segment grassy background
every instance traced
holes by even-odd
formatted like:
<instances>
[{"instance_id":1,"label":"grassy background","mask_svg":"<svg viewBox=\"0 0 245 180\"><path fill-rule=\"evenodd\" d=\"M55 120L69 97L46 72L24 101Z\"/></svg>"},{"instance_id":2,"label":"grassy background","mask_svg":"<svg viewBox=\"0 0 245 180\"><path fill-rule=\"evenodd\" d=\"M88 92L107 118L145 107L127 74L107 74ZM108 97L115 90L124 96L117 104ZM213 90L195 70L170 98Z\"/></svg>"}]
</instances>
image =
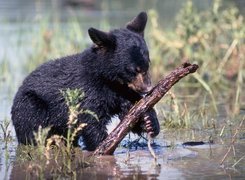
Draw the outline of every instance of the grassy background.
<instances>
[{"instance_id":1,"label":"grassy background","mask_svg":"<svg viewBox=\"0 0 245 180\"><path fill-rule=\"evenodd\" d=\"M193 63L197 63L199 66L198 72L188 76L176 84L166 96L156 106L160 122L164 131L171 131L171 137L173 134L172 129L179 129L180 136L183 136L182 129L188 130L188 139L198 139L196 133L201 130L203 135L200 139L207 139L216 136L223 138L222 140L231 140L232 135L240 128L240 133L235 136L239 139L244 139L244 125L238 126L244 120L245 108L244 82L245 76L245 45L244 41L245 29L244 19L235 7L224 8L220 1L213 1L213 5L209 8L199 12L189 0L183 7L177 15L172 29L165 29L160 25L161 19L159 19L157 11L153 9L148 11L149 19L145 37L150 51L152 80L155 83L167 74L187 60ZM20 30L16 53L11 54L16 61L12 62L8 56L4 55L1 60L0 69L0 92L2 95L2 101L1 110L5 112L5 107L11 103L13 97L18 87L26 75L27 75L39 65L50 59L53 59L75 53L80 52L91 44L86 31L85 33L76 16L64 25L60 20L53 21L48 17L35 21L35 27L28 29ZM22 155L18 156L25 162L31 154L34 161L32 168L40 168L40 172L45 170L43 168L51 156L42 145L45 143L42 132L39 137L41 144L39 148L29 147L25 147L21 151ZM13 128L10 123L9 114L0 120L0 140L4 148L6 167L9 167L10 158L9 150L16 147L10 143L15 141ZM62 155L63 158L61 167L66 167L70 173L72 160L70 149L65 147L57 153ZM100 23L100 29L109 30L110 26L106 20ZM47 157L39 167L39 161L43 157ZM56 171L60 173L61 169ZM26 48L26 44L30 45ZM10 112L7 108L6 112Z\"/></svg>"},{"instance_id":2,"label":"grassy background","mask_svg":"<svg viewBox=\"0 0 245 180\"><path fill-rule=\"evenodd\" d=\"M220 1L213 1L213 5L208 10L198 11L189 0L178 13L172 30L165 30L161 27L157 11L153 10L148 10L149 19L147 27L146 38L149 48L151 60L151 71L153 82L155 83L172 70L187 60L200 66L198 72L185 78L174 87L169 95L161 101L157 107L164 121L165 127L190 127L194 125L196 119L201 119L202 123L197 126L209 127L213 123L210 119L214 118L216 123L217 117L221 115L234 119L244 114L245 104L245 98L242 92L244 89L245 65L245 60L244 56L245 50L244 40L245 28L243 16L238 13L238 9L234 7L228 9L224 9ZM20 32L20 38L18 42L19 50L20 54L24 55L19 58L24 58L24 63L15 63L14 67L6 56L2 59L0 69L0 92L10 94L7 96L11 99L17 88L25 76L39 65L48 60L75 53L80 52L91 44L87 34L80 25L78 19L74 18L66 24L66 28L63 28L63 23L57 20L51 23L49 17L37 21L35 28ZM100 23L101 29L111 29L106 21ZM30 43L31 51L22 50L22 46ZM28 38L21 38L26 36L24 35L28 34Z\"/></svg>"}]
</instances>

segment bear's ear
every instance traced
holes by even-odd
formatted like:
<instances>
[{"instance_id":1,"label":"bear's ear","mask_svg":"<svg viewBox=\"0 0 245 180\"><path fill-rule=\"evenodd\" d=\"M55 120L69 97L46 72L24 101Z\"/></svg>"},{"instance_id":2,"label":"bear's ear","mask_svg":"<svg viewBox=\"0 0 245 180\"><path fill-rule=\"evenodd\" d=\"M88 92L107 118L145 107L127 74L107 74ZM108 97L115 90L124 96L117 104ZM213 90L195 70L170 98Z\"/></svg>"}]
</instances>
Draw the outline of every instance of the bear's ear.
<instances>
[{"instance_id":1,"label":"bear's ear","mask_svg":"<svg viewBox=\"0 0 245 180\"><path fill-rule=\"evenodd\" d=\"M115 40L113 36L109 33L98 30L94 28L89 28L88 31L88 33L92 41L99 47L113 47L115 44Z\"/></svg>"},{"instance_id":2,"label":"bear's ear","mask_svg":"<svg viewBox=\"0 0 245 180\"><path fill-rule=\"evenodd\" d=\"M137 33L142 34L140 35L144 36L144 31L147 21L147 16L146 12L142 12L138 14L134 19L127 23L126 28Z\"/></svg>"}]
</instances>

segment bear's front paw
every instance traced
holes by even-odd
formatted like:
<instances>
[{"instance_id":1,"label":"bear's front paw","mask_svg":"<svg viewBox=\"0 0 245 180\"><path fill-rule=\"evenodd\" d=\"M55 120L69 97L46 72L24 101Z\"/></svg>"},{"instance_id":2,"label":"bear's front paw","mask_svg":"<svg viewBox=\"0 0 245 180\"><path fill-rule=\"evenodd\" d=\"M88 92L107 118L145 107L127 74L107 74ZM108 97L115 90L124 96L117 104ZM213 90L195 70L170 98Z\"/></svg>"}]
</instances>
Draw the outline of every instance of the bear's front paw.
<instances>
[{"instance_id":1,"label":"bear's front paw","mask_svg":"<svg viewBox=\"0 0 245 180\"><path fill-rule=\"evenodd\" d=\"M156 113L154 109L151 109L145 113L139 120L132 129L131 131L136 134L140 135L145 132L151 136L151 137L155 137L159 134L160 130L160 127L158 119Z\"/></svg>"},{"instance_id":2,"label":"bear's front paw","mask_svg":"<svg viewBox=\"0 0 245 180\"><path fill-rule=\"evenodd\" d=\"M152 137L156 137L159 133L160 131L160 127L155 111L149 111L151 112L146 112L148 113L144 114L144 118L143 116L145 130L147 133L148 134Z\"/></svg>"}]
</instances>

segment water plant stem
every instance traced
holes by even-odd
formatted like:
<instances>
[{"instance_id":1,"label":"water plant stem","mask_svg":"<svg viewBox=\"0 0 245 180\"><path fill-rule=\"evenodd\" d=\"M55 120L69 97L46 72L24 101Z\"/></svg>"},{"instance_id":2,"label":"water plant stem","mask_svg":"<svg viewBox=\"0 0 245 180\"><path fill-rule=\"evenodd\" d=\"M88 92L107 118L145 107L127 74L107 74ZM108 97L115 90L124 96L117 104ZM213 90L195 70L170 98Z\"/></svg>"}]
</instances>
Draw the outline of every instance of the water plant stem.
<instances>
[{"instance_id":1,"label":"water plant stem","mask_svg":"<svg viewBox=\"0 0 245 180\"><path fill-rule=\"evenodd\" d=\"M157 157L151 145L152 141L152 136L151 138L150 134L148 134L148 141L147 145L148 143L148 148L150 152L151 155L153 156L155 164L158 164L156 163L157 161Z\"/></svg>"},{"instance_id":2,"label":"water plant stem","mask_svg":"<svg viewBox=\"0 0 245 180\"><path fill-rule=\"evenodd\" d=\"M233 136L232 135L232 139L231 144L226 153L220 162L220 165L223 165L224 162L231 150L234 145L236 138L237 135L242 126L245 119L245 116L244 116L238 127L235 132Z\"/></svg>"}]
</instances>

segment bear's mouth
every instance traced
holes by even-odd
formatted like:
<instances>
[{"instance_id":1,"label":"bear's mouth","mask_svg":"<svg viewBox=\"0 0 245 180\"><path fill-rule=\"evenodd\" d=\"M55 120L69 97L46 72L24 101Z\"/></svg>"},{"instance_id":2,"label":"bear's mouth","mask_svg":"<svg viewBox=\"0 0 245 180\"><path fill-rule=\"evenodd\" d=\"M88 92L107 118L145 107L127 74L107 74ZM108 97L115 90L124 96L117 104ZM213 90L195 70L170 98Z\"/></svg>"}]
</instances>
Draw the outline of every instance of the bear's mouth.
<instances>
[{"instance_id":1,"label":"bear's mouth","mask_svg":"<svg viewBox=\"0 0 245 180\"><path fill-rule=\"evenodd\" d=\"M141 94L141 95L145 95L150 92L152 88L148 75L147 75L140 73L139 73L131 82L127 84L129 88Z\"/></svg>"}]
</instances>

